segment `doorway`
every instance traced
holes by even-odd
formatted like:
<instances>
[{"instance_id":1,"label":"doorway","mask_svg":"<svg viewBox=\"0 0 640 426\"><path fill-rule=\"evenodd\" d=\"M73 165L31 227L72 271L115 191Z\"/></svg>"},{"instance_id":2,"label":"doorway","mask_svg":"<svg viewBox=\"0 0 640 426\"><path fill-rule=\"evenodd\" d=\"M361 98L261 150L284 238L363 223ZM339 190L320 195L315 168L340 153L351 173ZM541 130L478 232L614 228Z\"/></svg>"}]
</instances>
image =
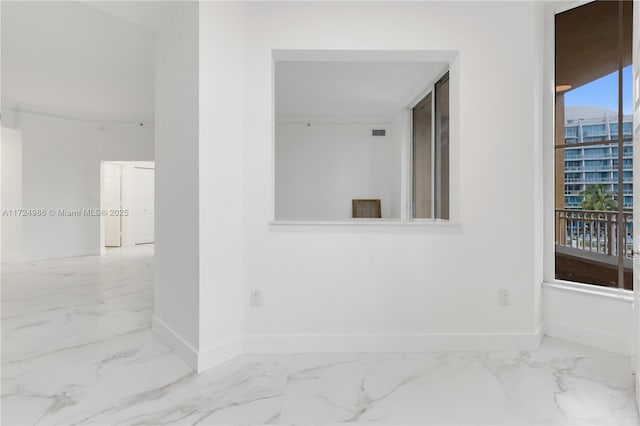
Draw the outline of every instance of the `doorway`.
<instances>
[{"instance_id":1,"label":"doorway","mask_svg":"<svg viewBox=\"0 0 640 426\"><path fill-rule=\"evenodd\" d=\"M101 163L101 238L102 242L101 247L103 254L108 248L129 247L137 245L154 243L154 191L155 165L153 161L107 161Z\"/></svg>"}]
</instances>

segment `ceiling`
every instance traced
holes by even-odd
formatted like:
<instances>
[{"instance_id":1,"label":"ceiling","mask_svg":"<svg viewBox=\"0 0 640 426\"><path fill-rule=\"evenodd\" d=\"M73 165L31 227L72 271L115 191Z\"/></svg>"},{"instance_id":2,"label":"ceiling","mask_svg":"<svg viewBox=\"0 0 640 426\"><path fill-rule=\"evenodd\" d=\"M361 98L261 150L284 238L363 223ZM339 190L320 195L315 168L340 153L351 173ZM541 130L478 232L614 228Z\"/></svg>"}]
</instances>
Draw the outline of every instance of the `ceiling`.
<instances>
[{"instance_id":1,"label":"ceiling","mask_svg":"<svg viewBox=\"0 0 640 426\"><path fill-rule=\"evenodd\" d=\"M99 1L88 0L80 2L83 4L105 13L125 20L136 25L152 30L157 30L167 20L171 13L172 8L182 0L172 1L112 1Z\"/></svg>"},{"instance_id":2,"label":"ceiling","mask_svg":"<svg viewBox=\"0 0 640 426\"><path fill-rule=\"evenodd\" d=\"M155 45L152 18L144 25L133 22L134 18L124 19L114 14L118 7L102 5L114 13L105 13L98 3L91 6L78 2L34 2L2 1L2 106L7 108L44 113L72 118L92 120L152 121L154 112L154 85ZM136 17L132 11L138 6L120 2L121 12ZM161 19L158 11L157 21Z\"/></svg>"},{"instance_id":3,"label":"ceiling","mask_svg":"<svg viewBox=\"0 0 640 426\"><path fill-rule=\"evenodd\" d=\"M612 1L595 1L556 15L556 85L569 85L576 88L616 71L618 67L618 2ZM622 28L624 51L623 66L630 65L632 58L632 2L626 1L622 3L624 10L624 18Z\"/></svg>"},{"instance_id":4,"label":"ceiling","mask_svg":"<svg viewBox=\"0 0 640 426\"><path fill-rule=\"evenodd\" d=\"M446 70L447 64L443 62L381 62L363 61L357 62L335 61L280 61L275 64L276 122L281 123L388 123L404 108L417 99Z\"/></svg>"}]
</instances>

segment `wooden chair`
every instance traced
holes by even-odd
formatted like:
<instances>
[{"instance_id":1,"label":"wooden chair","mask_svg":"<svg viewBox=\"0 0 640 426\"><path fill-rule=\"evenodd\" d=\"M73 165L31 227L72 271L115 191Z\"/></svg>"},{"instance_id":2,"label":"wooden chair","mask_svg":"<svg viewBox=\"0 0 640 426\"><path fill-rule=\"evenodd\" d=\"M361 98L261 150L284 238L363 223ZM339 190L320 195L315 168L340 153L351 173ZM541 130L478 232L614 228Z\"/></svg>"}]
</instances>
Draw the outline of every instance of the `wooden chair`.
<instances>
[{"instance_id":1,"label":"wooden chair","mask_svg":"<svg viewBox=\"0 0 640 426\"><path fill-rule=\"evenodd\" d=\"M381 218L381 199L352 199L352 218Z\"/></svg>"}]
</instances>

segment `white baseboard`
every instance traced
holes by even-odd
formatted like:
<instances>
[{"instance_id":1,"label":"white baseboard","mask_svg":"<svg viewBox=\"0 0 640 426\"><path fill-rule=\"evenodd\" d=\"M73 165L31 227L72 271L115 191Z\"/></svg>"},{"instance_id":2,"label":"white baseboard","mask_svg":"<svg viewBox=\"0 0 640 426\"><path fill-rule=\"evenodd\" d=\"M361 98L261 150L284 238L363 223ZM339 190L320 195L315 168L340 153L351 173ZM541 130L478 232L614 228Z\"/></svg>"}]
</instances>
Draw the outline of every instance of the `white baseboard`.
<instances>
[{"instance_id":1,"label":"white baseboard","mask_svg":"<svg viewBox=\"0 0 640 426\"><path fill-rule=\"evenodd\" d=\"M264 353L282 353L347 352L429 352L452 351L530 351L538 348L543 335L541 327L530 333L441 334L381 334L359 335L251 335L244 337L237 337L202 351L198 351L194 348L155 315L152 319L152 330L165 342L194 370L199 373L243 354Z\"/></svg>"},{"instance_id":2,"label":"white baseboard","mask_svg":"<svg viewBox=\"0 0 640 426\"><path fill-rule=\"evenodd\" d=\"M199 373L243 354L243 337L234 338L213 347L200 351L194 348L169 326L154 315L152 318L152 330L182 359L195 371Z\"/></svg>"},{"instance_id":3,"label":"white baseboard","mask_svg":"<svg viewBox=\"0 0 640 426\"><path fill-rule=\"evenodd\" d=\"M210 368L237 357L244 353L244 340L241 336L234 338L213 347L200 351L198 358L198 367L197 369L198 373L205 371Z\"/></svg>"},{"instance_id":4,"label":"white baseboard","mask_svg":"<svg viewBox=\"0 0 640 426\"><path fill-rule=\"evenodd\" d=\"M550 321L545 323L545 335L562 339L569 341L594 347L616 353L630 356L631 350L627 336L605 333L588 328L584 328L569 324L554 321Z\"/></svg>"},{"instance_id":5,"label":"white baseboard","mask_svg":"<svg viewBox=\"0 0 640 426\"><path fill-rule=\"evenodd\" d=\"M69 250L43 255L26 255L23 253L10 256L2 256L2 263L12 264L14 263L33 262L49 260L54 260L90 256L96 256L101 254L100 248L88 248L90 249L76 250Z\"/></svg>"},{"instance_id":6,"label":"white baseboard","mask_svg":"<svg viewBox=\"0 0 640 426\"><path fill-rule=\"evenodd\" d=\"M245 353L301 353L324 352L429 352L452 351L505 351L518 350L529 351L538 349L543 334L540 326L535 332L527 333L493 333L471 334L382 334L360 335L248 335L245 339Z\"/></svg>"},{"instance_id":7,"label":"white baseboard","mask_svg":"<svg viewBox=\"0 0 640 426\"><path fill-rule=\"evenodd\" d=\"M153 314L151 323L153 332L162 340L184 361L195 371L198 371L198 351L194 348L169 326Z\"/></svg>"}]
</instances>

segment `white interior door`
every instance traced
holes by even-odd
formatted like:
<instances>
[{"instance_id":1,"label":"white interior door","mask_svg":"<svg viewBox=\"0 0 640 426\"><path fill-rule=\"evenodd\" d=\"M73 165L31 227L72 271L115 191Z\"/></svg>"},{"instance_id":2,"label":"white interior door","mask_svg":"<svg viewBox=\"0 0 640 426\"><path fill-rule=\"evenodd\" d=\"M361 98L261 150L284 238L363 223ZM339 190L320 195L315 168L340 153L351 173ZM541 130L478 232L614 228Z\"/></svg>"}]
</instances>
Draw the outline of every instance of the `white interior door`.
<instances>
[{"instance_id":1,"label":"white interior door","mask_svg":"<svg viewBox=\"0 0 640 426\"><path fill-rule=\"evenodd\" d=\"M122 202L121 185L122 174L121 170L121 166L111 163L104 163L104 176L103 189L104 191L103 208L110 210L117 210L121 209ZM121 247L121 217L117 215L108 215L104 217L104 224L105 236L104 243L106 247Z\"/></svg>"},{"instance_id":2,"label":"white interior door","mask_svg":"<svg viewBox=\"0 0 640 426\"><path fill-rule=\"evenodd\" d=\"M154 243L154 169L144 168L134 168L134 214L135 244Z\"/></svg>"},{"instance_id":3,"label":"white interior door","mask_svg":"<svg viewBox=\"0 0 640 426\"><path fill-rule=\"evenodd\" d=\"M633 210L633 221L634 225L633 240L635 253L633 262L634 290L634 343L633 366L636 373L635 377L636 399L638 407L640 407L640 256L636 250L640 250L640 227L636 225L640 223L640 186L637 179L640 174L640 0L634 0L633 6L634 12L633 23L633 65L632 74L633 78L634 132L633 152L634 152L633 170L634 178L633 193L634 199Z\"/></svg>"}]
</instances>

